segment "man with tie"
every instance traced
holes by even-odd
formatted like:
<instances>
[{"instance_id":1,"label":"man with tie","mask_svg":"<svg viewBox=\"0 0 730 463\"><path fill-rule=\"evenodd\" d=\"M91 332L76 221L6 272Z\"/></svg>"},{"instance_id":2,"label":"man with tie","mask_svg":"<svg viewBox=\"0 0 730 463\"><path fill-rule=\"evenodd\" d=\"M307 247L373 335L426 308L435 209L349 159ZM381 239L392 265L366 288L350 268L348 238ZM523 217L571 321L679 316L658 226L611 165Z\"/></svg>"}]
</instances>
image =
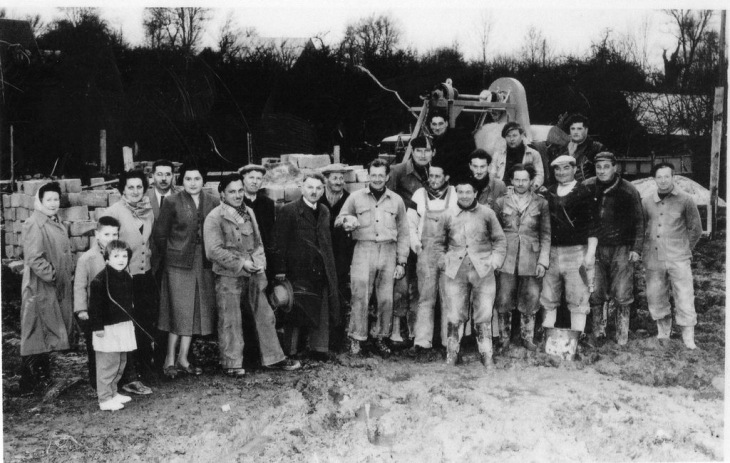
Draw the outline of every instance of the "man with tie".
<instances>
[{"instance_id":1,"label":"man with tie","mask_svg":"<svg viewBox=\"0 0 730 463\"><path fill-rule=\"evenodd\" d=\"M159 159L153 165L154 188L148 189L146 193L150 200L152 206L154 218L158 218L161 206L166 197L177 192L178 188L174 187L174 166L171 161L164 159Z\"/></svg>"}]
</instances>

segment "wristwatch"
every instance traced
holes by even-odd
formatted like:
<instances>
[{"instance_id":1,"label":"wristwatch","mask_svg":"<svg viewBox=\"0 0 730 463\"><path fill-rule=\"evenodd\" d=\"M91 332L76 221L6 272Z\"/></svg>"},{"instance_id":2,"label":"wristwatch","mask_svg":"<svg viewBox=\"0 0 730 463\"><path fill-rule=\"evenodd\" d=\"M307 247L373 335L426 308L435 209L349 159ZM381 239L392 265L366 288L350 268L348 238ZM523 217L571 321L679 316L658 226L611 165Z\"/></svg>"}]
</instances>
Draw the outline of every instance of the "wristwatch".
<instances>
[{"instance_id":1,"label":"wristwatch","mask_svg":"<svg viewBox=\"0 0 730 463\"><path fill-rule=\"evenodd\" d=\"M396 266L397 264L397 266L401 266L405 267L406 265L406 263L401 262L397 262Z\"/></svg>"}]
</instances>

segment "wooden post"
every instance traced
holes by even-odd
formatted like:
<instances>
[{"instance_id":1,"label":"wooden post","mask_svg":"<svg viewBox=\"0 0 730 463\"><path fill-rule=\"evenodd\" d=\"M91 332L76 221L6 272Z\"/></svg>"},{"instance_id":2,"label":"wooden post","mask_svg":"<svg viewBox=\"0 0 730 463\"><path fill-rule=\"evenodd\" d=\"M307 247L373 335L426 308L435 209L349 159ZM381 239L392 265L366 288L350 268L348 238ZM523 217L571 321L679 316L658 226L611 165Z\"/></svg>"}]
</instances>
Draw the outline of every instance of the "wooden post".
<instances>
[{"instance_id":1,"label":"wooden post","mask_svg":"<svg viewBox=\"0 0 730 463\"><path fill-rule=\"evenodd\" d=\"M708 209L708 232L711 238L714 237L716 219L718 192L720 164L720 154L722 142L723 120L724 120L723 107L725 91L723 87L717 87L715 90L715 96L713 112L713 125L712 134L711 157L710 186L710 205Z\"/></svg>"},{"instance_id":2,"label":"wooden post","mask_svg":"<svg viewBox=\"0 0 730 463\"><path fill-rule=\"evenodd\" d=\"M99 169L102 174L107 174L107 147L106 130L101 129L100 132L100 150Z\"/></svg>"},{"instance_id":3,"label":"wooden post","mask_svg":"<svg viewBox=\"0 0 730 463\"><path fill-rule=\"evenodd\" d=\"M333 163L338 164L336 163L340 163L340 147L339 145L335 145L333 149Z\"/></svg>"},{"instance_id":4,"label":"wooden post","mask_svg":"<svg viewBox=\"0 0 730 463\"><path fill-rule=\"evenodd\" d=\"M247 133L247 156L248 160L247 164L252 164L252 141L251 132Z\"/></svg>"},{"instance_id":5,"label":"wooden post","mask_svg":"<svg viewBox=\"0 0 730 463\"><path fill-rule=\"evenodd\" d=\"M11 174L10 178L11 182L11 193L16 191L15 187L14 164L14 127L12 124L10 127L10 168Z\"/></svg>"},{"instance_id":6,"label":"wooden post","mask_svg":"<svg viewBox=\"0 0 730 463\"><path fill-rule=\"evenodd\" d=\"M133 155L133 151L132 147L125 146L123 149L123 165L124 171L131 171L134 167Z\"/></svg>"}]
</instances>

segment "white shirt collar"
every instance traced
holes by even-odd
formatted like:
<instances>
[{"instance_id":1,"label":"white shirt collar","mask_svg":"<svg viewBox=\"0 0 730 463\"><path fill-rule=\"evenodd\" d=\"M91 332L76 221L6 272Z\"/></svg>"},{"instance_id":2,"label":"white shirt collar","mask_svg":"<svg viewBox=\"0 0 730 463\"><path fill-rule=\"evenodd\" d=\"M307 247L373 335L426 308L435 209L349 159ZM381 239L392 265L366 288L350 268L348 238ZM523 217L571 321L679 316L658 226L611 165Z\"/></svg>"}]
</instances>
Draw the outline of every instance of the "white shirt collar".
<instances>
[{"instance_id":1,"label":"white shirt collar","mask_svg":"<svg viewBox=\"0 0 730 463\"><path fill-rule=\"evenodd\" d=\"M318 204L309 202L306 198L302 197L303 200L307 206L314 210L318 209L317 208L317 205Z\"/></svg>"}]
</instances>

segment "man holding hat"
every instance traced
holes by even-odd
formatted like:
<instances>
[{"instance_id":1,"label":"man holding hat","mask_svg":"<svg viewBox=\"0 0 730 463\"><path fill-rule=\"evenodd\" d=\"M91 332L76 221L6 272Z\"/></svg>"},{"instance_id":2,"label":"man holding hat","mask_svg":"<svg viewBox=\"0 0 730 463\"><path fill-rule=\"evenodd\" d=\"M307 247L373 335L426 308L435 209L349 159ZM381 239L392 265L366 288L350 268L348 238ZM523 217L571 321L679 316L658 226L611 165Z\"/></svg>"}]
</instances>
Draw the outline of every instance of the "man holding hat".
<instances>
[{"instance_id":1,"label":"man holding hat","mask_svg":"<svg viewBox=\"0 0 730 463\"><path fill-rule=\"evenodd\" d=\"M598 241L596 256L595 289L591 295L590 300L592 323L592 334L588 341L589 345L595 347L600 337L605 334L604 304L610 295L617 307L616 337L618 345L625 345L628 341L630 307L634 300L633 287L634 263L640 260L644 237L644 220L640 194L631 183L621 178L617 171L615 154L606 151L598 153L595 158L595 163L597 176L588 179L583 183L591 192L594 199L595 215L597 219Z\"/></svg>"},{"instance_id":2,"label":"man holding hat","mask_svg":"<svg viewBox=\"0 0 730 463\"><path fill-rule=\"evenodd\" d=\"M505 174L510 173L513 167L517 164L527 165L530 164L534 167L535 175L532 185L533 190L539 189L544 183L543 165L540 153L528 146L524 142L524 136L525 132L523 128L519 123L513 121L507 123L503 128L501 134L506 143L502 149L496 152L489 167L490 169L490 175L494 178L505 181Z\"/></svg>"},{"instance_id":3,"label":"man holding hat","mask_svg":"<svg viewBox=\"0 0 730 463\"><path fill-rule=\"evenodd\" d=\"M312 172L304 175L301 186L302 197L283 206L280 210L275 232L277 253L274 263L274 270L277 280L289 279L294 289L295 310L286 318L286 332L290 341L289 355L297 355L299 348L299 334L302 328L309 332L309 342L310 356L315 359L324 361L328 360L330 318L334 325L339 324L339 297L337 293L337 281L331 236L329 230L330 212L327 207L318 203L324 192L325 177L319 172Z\"/></svg>"},{"instance_id":4,"label":"man holding hat","mask_svg":"<svg viewBox=\"0 0 730 463\"><path fill-rule=\"evenodd\" d=\"M263 183L263 179L266 174L266 170L263 166L254 164L249 164L238 170L243 179L245 196L244 197L244 203L247 207L251 208L259 225L260 230L267 261L273 263L275 248L274 238L275 212L275 204L273 200L263 195L258 195ZM271 270L267 270L266 275L269 280L273 277Z\"/></svg>"},{"instance_id":5,"label":"man holding hat","mask_svg":"<svg viewBox=\"0 0 730 463\"><path fill-rule=\"evenodd\" d=\"M416 190L428 185L429 173L429 166L433 157L433 152L426 136L421 135L411 140L412 154L411 158L393 167L391 171L387 187L391 190L400 195L409 210L415 207L412 197ZM419 300L416 262L417 258L415 252L410 252L407 263L405 277L395 282L393 331L391 337L392 345L402 345L404 341L401 332L401 323L404 318L407 322L409 337L414 338L414 329L415 317Z\"/></svg>"},{"instance_id":6,"label":"man holding hat","mask_svg":"<svg viewBox=\"0 0 730 463\"><path fill-rule=\"evenodd\" d=\"M330 164L322 172L325 177L325 193L319 202L329 208L330 214L330 230L334 255L338 286L340 312L339 316L341 324L346 320L351 295L349 286L350 282L350 267L352 260L354 244L350 233L346 232L341 228L335 228L334 223L350 193L344 189L345 181L344 176L348 169L344 164ZM334 336L333 342L338 346L341 341L342 330L337 327L332 327Z\"/></svg>"},{"instance_id":7,"label":"man holding hat","mask_svg":"<svg viewBox=\"0 0 730 463\"><path fill-rule=\"evenodd\" d=\"M564 155L553 160L551 165L558 183L549 187L546 194L550 211L551 233L550 264L543 280L543 285L540 301L545 310L544 327L554 327L563 290L571 316L571 329L583 332L587 314L590 310L589 299L592 283L589 276L594 270L597 235L595 227L594 199L587 187L575 180L576 161L572 156Z\"/></svg>"},{"instance_id":8,"label":"man holding hat","mask_svg":"<svg viewBox=\"0 0 730 463\"><path fill-rule=\"evenodd\" d=\"M264 274L266 259L257 221L251 209L243 204L245 191L242 178L237 174L229 174L221 179L218 188L222 203L211 211L204 221L204 242L206 255L213 265L212 270L215 275L215 288L218 313L218 337L221 363L227 376L240 377L246 375L243 366L243 353L244 345L242 311L242 301L252 314L261 356L261 362L264 367L290 371L301 368L300 362L288 359L281 348L275 329L275 317L265 295L267 280Z\"/></svg>"}]
</instances>

